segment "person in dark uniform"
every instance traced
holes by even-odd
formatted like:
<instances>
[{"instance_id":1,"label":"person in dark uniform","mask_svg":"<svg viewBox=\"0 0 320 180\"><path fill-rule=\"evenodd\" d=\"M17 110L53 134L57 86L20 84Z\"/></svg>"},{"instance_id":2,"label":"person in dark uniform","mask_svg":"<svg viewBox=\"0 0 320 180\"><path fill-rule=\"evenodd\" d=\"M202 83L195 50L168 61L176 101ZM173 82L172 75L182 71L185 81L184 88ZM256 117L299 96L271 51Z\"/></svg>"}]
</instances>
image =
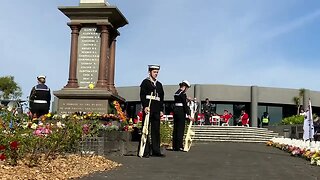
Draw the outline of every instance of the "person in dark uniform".
<instances>
[{"instance_id":1,"label":"person in dark uniform","mask_svg":"<svg viewBox=\"0 0 320 180\"><path fill-rule=\"evenodd\" d=\"M202 112L205 116L205 125L209 125L210 124L210 120L209 120L211 115L212 115L214 107L214 105L210 103L209 99L207 98L204 100L206 101L202 108Z\"/></svg>"},{"instance_id":2,"label":"person in dark uniform","mask_svg":"<svg viewBox=\"0 0 320 180\"><path fill-rule=\"evenodd\" d=\"M46 78L46 77L42 75L41 75L37 77L38 83L38 85L34 86L32 89L29 97L30 109L31 112L34 117L39 117L48 113L50 108L51 94L50 90L46 84L45 86Z\"/></svg>"},{"instance_id":3,"label":"person in dark uniform","mask_svg":"<svg viewBox=\"0 0 320 180\"><path fill-rule=\"evenodd\" d=\"M173 136L173 142L172 146L174 151L183 151L183 139L185 128L186 114L190 120L193 120L190 115L190 109L187 104L187 100L186 91L190 88L190 84L187 80L183 81L179 84L180 88L178 90L174 95L175 106L174 111L174 117Z\"/></svg>"},{"instance_id":4,"label":"person in dark uniform","mask_svg":"<svg viewBox=\"0 0 320 180\"><path fill-rule=\"evenodd\" d=\"M157 80L157 77L160 69L160 65L149 65L148 68L149 73L149 77L143 80L140 86L140 98L143 109L143 120L142 124L144 124L146 113L150 113L149 122L151 125L151 145L148 137L143 157L149 157L149 155L161 157L166 156L160 152L160 118L163 114L163 108L164 92L162 84ZM150 99L151 99L151 104L150 109L148 108ZM151 97L151 92L153 94Z\"/></svg>"},{"instance_id":5,"label":"person in dark uniform","mask_svg":"<svg viewBox=\"0 0 320 180\"><path fill-rule=\"evenodd\" d=\"M270 120L270 118L268 112L264 112L261 118L262 126L263 128L268 127Z\"/></svg>"}]
</instances>

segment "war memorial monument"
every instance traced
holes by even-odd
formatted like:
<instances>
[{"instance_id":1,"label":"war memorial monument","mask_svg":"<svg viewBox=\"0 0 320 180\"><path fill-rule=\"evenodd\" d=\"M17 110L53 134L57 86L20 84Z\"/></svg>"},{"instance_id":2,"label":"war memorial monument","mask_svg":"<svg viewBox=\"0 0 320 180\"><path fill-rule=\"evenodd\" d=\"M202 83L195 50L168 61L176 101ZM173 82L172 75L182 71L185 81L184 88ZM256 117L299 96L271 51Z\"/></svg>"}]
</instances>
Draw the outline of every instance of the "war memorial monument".
<instances>
[{"instance_id":1,"label":"war memorial monument","mask_svg":"<svg viewBox=\"0 0 320 180\"><path fill-rule=\"evenodd\" d=\"M80 0L79 6L58 7L59 10L71 20L67 24L71 30L71 44L70 55L69 76L67 84L61 90L52 92L58 98L57 107L57 113L71 113L79 111L104 113L108 112L109 103L115 100L120 101L124 101L123 97L119 96L114 83L115 67L116 37L120 35L118 28L125 26L128 22L121 12L114 6L109 5L105 0Z\"/></svg>"}]
</instances>

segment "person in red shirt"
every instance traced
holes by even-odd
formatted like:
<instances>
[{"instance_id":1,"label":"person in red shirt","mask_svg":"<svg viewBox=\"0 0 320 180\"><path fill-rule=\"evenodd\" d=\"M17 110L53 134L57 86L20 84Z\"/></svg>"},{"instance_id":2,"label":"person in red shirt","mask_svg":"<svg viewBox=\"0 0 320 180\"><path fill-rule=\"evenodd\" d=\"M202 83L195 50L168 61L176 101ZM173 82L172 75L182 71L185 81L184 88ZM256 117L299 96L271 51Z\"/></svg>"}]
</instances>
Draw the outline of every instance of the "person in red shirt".
<instances>
[{"instance_id":1,"label":"person in red shirt","mask_svg":"<svg viewBox=\"0 0 320 180\"><path fill-rule=\"evenodd\" d=\"M221 122L220 120L221 126L224 122L227 126L229 121L229 120L232 116L232 114L227 111L229 110L224 110L224 114L220 116L221 118Z\"/></svg>"},{"instance_id":2,"label":"person in red shirt","mask_svg":"<svg viewBox=\"0 0 320 180\"><path fill-rule=\"evenodd\" d=\"M242 126L247 126L249 123L249 117L247 113L246 114L245 110L242 110L241 113L240 119Z\"/></svg>"},{"instance_id":3,"label":"person in red shirt","mask_svg":"<svg viewBox=\"0 0 320 180\"><path fill-rule=\"evenodd\" d=\"M138 119L138 122L141 122L143 119L143 114L142 110L140 111L139 111L137 115Z\"/></svg>"}]
</instances>

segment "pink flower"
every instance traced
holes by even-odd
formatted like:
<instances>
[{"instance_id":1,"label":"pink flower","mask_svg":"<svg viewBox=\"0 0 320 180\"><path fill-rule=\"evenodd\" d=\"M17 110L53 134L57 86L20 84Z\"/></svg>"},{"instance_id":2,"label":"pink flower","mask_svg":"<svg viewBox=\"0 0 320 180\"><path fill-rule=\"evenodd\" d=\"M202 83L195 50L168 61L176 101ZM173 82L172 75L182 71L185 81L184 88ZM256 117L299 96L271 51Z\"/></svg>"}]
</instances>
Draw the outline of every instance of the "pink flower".
<instances>
[{"instance_id":1,"label":"pink flower","mask_svg":"<svg viewBox=\"0 0 320 180\"><path fill-rule=\"evenodd\" d=\"M89 126L86 124L84 124L82 128L84 134L88 134L89 132Z\"/></svg>"},{"instance_id":2,"label":"pink flower","mask_svg":"<svg viewBox=\"0 0 320 180\"><path fill-rule=\"evenodd\" d=\"M6 148L4 145L0 145L0 151L3 150L7 149Z\"/></svg>"}]
</instances>

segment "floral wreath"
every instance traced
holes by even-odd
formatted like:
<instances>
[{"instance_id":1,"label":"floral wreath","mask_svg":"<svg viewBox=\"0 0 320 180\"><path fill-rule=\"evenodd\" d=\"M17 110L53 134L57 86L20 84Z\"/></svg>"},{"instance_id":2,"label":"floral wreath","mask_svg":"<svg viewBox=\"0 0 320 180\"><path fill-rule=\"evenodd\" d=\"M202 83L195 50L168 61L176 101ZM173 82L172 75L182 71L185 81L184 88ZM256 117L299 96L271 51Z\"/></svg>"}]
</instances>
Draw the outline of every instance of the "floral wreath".
<instances>
[{"instance_id":1,"label":"floral wreath","mask_svg":"<svg viewBox=\"0 0 320 180\"><path fill-rule=\"evenodd\" d=\"M125 121L127 120L127 118L125 114L124 114L120 105L118 101L113 101L113 104L117 111L118 116L119 114L120 120Z\"/></svg>"}]
</instances>

